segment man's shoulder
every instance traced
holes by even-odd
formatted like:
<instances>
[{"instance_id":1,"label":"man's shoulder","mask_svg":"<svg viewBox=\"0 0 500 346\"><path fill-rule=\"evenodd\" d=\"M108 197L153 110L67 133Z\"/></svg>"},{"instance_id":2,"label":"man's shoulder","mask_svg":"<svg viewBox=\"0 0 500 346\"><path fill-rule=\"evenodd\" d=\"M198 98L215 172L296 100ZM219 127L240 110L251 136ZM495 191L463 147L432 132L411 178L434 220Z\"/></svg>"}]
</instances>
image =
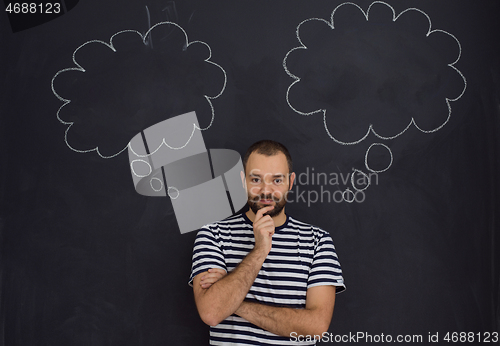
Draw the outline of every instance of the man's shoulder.
<instances>
[{"instance_id":1,"label":"man's shoulder","mask_svg":"<svg viewBox=\"0 0 500 346\"><path fill-rule=\"evenodd\" d=\"M303 229L309 229L313 231L324 233L329 233L322 229L322 228L312 224L302 221L299 220L291 216L288 216L288 226L291 227Z\"/></svg>"},{"instance_id":2,"label":"man's shoulder","mask_svg":"<svg viewBox=\"0 0 500 346\"><path fill-rule=\"evenodd\" d=\"M317 226L306 222L301 221L293 217L289 216L288 217L288 227L299 231L300 232L306 232L313 235L316 238L331 237L329 232L328 232L320 227Z\"/></svg>"}]
</instances>

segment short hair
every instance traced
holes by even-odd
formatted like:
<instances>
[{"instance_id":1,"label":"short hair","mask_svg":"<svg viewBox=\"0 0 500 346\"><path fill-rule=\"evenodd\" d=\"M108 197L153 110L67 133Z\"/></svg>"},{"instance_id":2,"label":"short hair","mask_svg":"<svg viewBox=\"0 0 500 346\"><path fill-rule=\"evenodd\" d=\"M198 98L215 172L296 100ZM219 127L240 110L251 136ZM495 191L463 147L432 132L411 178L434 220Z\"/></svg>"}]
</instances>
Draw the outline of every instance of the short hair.
<instances>
[{"instance_id":1,"label":"short hair","mask_svg":"<svg viewBox=\"0 0 500 346\"><path fill-rule=\"evenodd\" d=\"M288 166L289 173L292 173L293 165L292 159L290 154L287 148L282 144L276 141L270 140L260 140L249 147L243 158L243 166L246 174L246 165L248 160L250 156L253 152L267 156L272 156L277 154L280 152L284 154L286 158Z\"/></svg>"}]
</instances>

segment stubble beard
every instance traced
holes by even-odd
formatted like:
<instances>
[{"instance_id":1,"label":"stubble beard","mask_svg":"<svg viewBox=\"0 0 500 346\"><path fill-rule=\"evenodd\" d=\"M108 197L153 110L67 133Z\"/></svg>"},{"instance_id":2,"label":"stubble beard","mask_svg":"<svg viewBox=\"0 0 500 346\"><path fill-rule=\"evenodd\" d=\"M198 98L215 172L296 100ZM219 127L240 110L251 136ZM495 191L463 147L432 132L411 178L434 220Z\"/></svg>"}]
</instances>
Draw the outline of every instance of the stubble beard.
<instances>
[{"instance_id":1,"label":"stubble beard","mask_svg":"<svg viewBox=\"0 0 500 346\"><path fill-rule=\"evenodd\" d=\"M263 215L268 215L272 217L279 215L284 208L286 204L287 200L286 201L287 192L281 199L275 197L271 195L265 195L263 194L256 196L251 197L249 194L248 199L248 205L255 215L259 210L269 205L265 204L260 204L258 200L265 199L270 200L272 199L275 203L274 208Z\"/></svg>"}]
</instances>

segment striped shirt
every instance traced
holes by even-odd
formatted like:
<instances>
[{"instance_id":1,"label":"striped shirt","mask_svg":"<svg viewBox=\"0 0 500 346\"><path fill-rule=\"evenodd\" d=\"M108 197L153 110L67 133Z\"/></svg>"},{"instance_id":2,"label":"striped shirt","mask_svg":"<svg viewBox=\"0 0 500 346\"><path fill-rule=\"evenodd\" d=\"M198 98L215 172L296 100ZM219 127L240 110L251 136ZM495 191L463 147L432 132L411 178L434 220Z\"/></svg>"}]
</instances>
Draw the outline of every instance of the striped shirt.
<instances>
[{"instance_id":1,"label":"striped shirt","mask_svg":"<svg viewBox=\"0 0 500 346\"><path fill-rule=\"evenodd\" d=\"M345 289L340 265L331 236L322 229L296 220L288 216L285 223L275 229L272 242L272 248L261 268L256 279L246 296L246 300L270 305L294 308L305 308L307 288L323 285L335 285L337 294ZM194 245L191 276L189 282L191 286L195 276L212 268L220 268L230 273L254 247L253 224L244 213L213 224L206 225L198 232ZM279 336L264 330L242 318L233 314L216 326L210 328L210 345L314 345L314 342L299 342L292 338Z\"/></svg>"}]
</instances>

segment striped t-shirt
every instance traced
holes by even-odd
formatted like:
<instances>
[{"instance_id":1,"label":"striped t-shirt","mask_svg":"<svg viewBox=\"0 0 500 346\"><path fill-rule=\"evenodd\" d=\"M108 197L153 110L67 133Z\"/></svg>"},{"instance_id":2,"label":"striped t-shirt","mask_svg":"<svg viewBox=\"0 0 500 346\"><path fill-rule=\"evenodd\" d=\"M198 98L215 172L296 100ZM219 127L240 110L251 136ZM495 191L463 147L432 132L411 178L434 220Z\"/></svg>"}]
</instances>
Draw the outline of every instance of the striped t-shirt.
<instances>
[{"instance_id":1,"label":"striped t-shirt","mask_svg":"<svg viewBox=\"0 0 500 346\"><path fill-rule=\"evenodd\" d=\"M288 216L285 223L275 229L272 241L272 248L261 268L258 275L246 296L246 300L271 305L295 308L305 308L307 288L323 285L335 285L337 294L345 289L340 265L331 236L322 229L296 220ZM244 213L206 226L199 230L194 244L192 268L189 284L191 285L195 276L212 268L221 268L230 273L254 247L253 224ZM313 345L316 343L300 343L292 338L279 336L264 330L242 318L233 314L216 326L210 328L210 345Z\"/></svg>"}]
</instances>

